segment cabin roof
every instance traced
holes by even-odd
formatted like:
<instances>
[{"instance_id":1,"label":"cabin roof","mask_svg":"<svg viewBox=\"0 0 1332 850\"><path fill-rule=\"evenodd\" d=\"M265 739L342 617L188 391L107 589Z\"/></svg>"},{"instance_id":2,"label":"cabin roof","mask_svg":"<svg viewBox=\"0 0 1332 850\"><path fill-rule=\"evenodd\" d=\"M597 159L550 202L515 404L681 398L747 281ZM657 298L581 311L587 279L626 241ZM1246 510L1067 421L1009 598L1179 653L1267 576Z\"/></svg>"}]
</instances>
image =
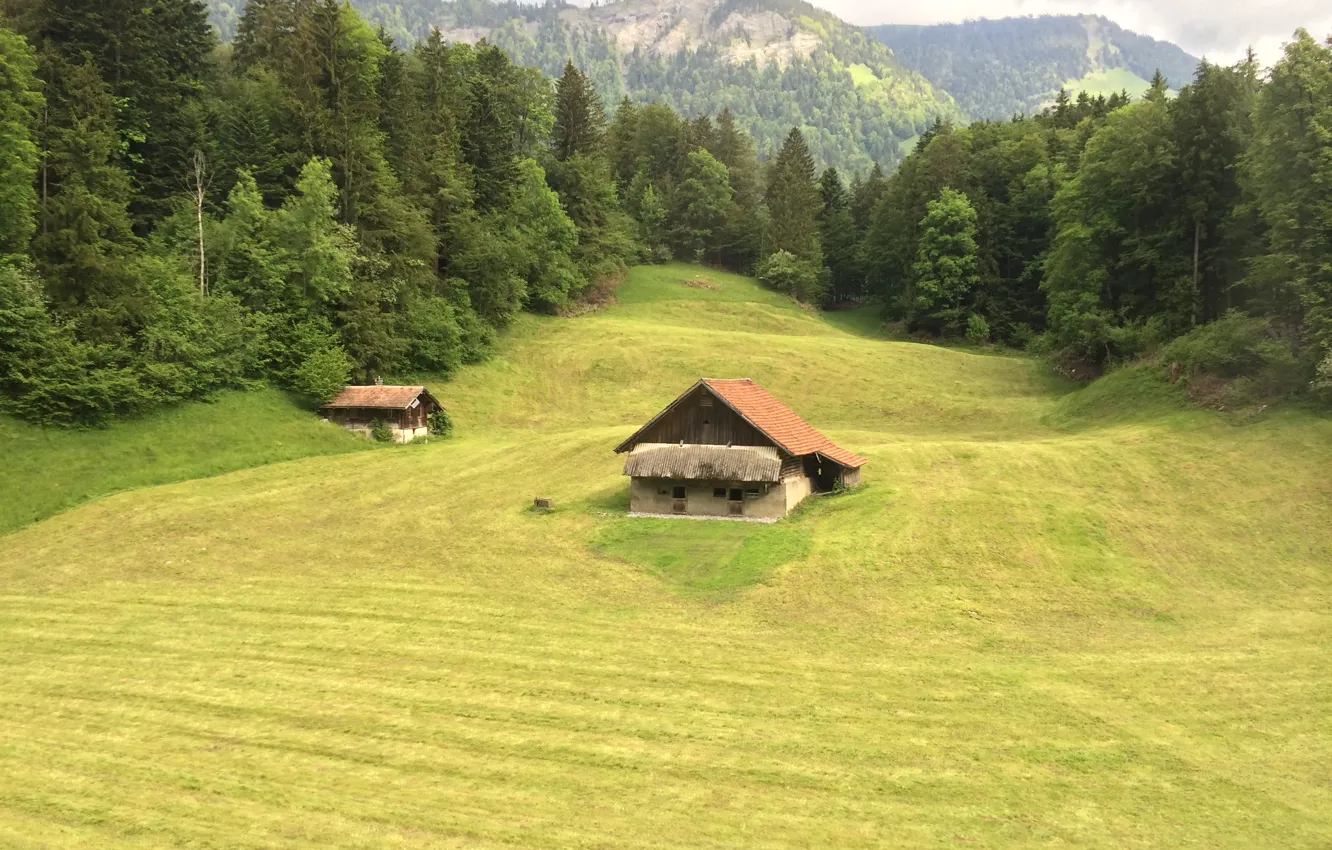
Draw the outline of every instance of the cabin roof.
<instances>
[{"instance_id":1,"label":"cabin roof","mask_svg":"<svg viewBox=\"0 0 1332 850\"><path fill-rule=\"evenodd\" d=\"M684 393L646 425L617 448L617 453L631 449L638 435L671 410L699 386L703 386L790 455L799 456L818 454L848 468L858 468L867 463L867 459L842 448L811 426L789 408L776 399L751 379L721 379L703 378Z\"/></svg>"},{"instance_id":2,"label":"cabin roof","mask_svg":"<svg viewBox=\"0 0 1332 850\"><path fill-rule=\"evenodd\" d=\"M422 386L403 386L369 385L367 386L347 386L331 401L323 406L324 409L351 408L366 408L403 410L408 408L420 397L424 395L438 406L438 401Z\"/></svg>"},{"instance_id":3,"label":"cabin roof","mask_svg":"<svg viewBox=\"0 0 1332 850\"><path fill-rule=\"evenodd\" d=\"M763 446L724 446L720 445L641 443L632 449L626 461L624 474L633 477L752 482L778 482L781 478L782 460L776 448Z\"/></svg>"}]
</instances>

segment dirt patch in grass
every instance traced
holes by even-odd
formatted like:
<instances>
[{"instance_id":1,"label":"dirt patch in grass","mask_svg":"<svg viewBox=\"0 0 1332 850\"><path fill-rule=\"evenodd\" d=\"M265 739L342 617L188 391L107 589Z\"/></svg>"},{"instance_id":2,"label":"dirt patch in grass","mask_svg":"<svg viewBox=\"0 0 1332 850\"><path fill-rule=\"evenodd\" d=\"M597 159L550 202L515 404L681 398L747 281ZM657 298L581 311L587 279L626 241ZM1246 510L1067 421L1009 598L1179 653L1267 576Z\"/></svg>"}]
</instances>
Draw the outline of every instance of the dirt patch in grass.
<instances>
[{"instance_id":1,"label":"dirt patch in grass","mask_svg":"<svg viewBox=\"0 0 1332 850\"><path fill-rule=\"evenodd\" d=\"M697 278L681 281L682 285L690 288L714 291L718 291L722 290L722 286L704 279Z\"/></svg>"}]
</instances>

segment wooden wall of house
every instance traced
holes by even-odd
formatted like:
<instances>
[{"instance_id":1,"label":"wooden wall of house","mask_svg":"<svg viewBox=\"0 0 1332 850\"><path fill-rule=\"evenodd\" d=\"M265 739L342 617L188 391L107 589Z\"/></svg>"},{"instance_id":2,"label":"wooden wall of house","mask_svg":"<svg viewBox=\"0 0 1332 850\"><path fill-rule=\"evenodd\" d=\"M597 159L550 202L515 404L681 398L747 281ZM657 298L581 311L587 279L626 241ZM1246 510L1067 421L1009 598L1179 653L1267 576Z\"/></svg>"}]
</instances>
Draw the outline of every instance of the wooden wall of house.
<instances>
[{"instance_id":1,"label":"wooden wall of house","mask_svg":"<svg viewBox=\"0 0 1332 850\"><path fill-rule=\"evenodd\" d=\"M639 437L637 441L647 443L678 443L682 441L689 444L774 446L774 443L701 385L680 402L678 406L649 427Z\"/></svg>"}]
</instances>

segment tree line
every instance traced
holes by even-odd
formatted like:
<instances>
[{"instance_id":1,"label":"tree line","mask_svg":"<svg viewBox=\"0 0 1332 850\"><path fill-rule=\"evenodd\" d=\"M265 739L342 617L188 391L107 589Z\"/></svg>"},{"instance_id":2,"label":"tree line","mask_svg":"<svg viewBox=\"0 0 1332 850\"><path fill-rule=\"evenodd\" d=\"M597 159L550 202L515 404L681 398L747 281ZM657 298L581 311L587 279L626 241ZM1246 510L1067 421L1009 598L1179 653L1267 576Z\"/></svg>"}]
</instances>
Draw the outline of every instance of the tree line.
<instances>
[{"instance_id":1,"label":"tree line","mask_svg":"<svg viewBox=\"0 0 1332 850\"><path fill-rule=\"evenodd\" d=\"M1140 103L1126 96L1069 99L1066 93L1038 116L959 127L937 121L893 175L882 180L875 175L855 191L873 199L852 204L858 244L854 250L829 250L833 227L824 243L825 260L834 280L856 280L911 330L1033 347L1071 366L1097 368L1159 352L1186 371L1206 371L1258 393L1291 394L1332 381L1332 103L1332 47L1299 30L1276 65L1263 74L1252 56L1230 68L1204 62L1173 99L1159 72Z\"/></svg>"},{"instance_id":2,"label":"tree line","mask_svg":"<svg viewBox=\"0 0 1332 850\"><path fill-rule=\"evenodd\" d=\"M564 308L638 259L635 225L619 204L606 155L570 152L555 87L537 71L517 66L495 46L447 45L436 35L405 51L334 0L256 0L247 6L233 46L221 47L196 0L6 0L0 32L0 378L5 410L37 421L84 424L263 380L320 399L349 380L415 372L446 374L484 356L494 335L525 309L550 313Z\"/></svg>"},{"instance_id":3,"label":"tree line","mask_svg":"<svg viewBox=\"0 0 1332 850\"><path fill-rule=\"evenodd\" d=\"M1332 122L1332 50L1302 32L1265 77L1252 60L1227 69L1205 63L1174 100L1159 76L1143 100L1063 96L1040 116L961 127L936 119L895 173L819 171L804 130L793 126L767 162L731 111L687 119L666 105L622 101L610 117L590 77L568 62L557 81L516 63L495 45L446 44L437 31L406 50L336 0L253 0L238 22L234 45L218 45L199 0L0 0L0 402L7 412L45 423L91 423L262 381L324 399L347 381L425 373L441 376L485 357L495 336L524 310L553 314L598 295L633 263L678 258L746 271L799 301L827 306L873 301L912 331L1023 346L1095 368L1174 344L1184 360L1300 387L1332 379L1332 248L1328 140Z\"/></svg>"},{"instance_id":4,"label":"tree line","mask_svg":"<svg viewBox=\"0 0 1332 850\"><path fill-rule=\"evenodd\" d=\"M622 103L611 120L590 78L569 62L558 81L516 64L494 45L446 44L437 31L407 50L336 0L251 0L237 24L234 44L220 45L198 0L5 0L0 9L0 404L7 413L50 424L88 424L263 381L318 401L348 382L423 373L441 376L485 357L494 337L524 310L554 314L595 296L637 262L683 257L748 270L770 255L789 260L781 285L797 297L816 301L822 266L812 154L798 129L766 169L731 112L687 121L667 106Z\"/></svg>"}]
</instances>

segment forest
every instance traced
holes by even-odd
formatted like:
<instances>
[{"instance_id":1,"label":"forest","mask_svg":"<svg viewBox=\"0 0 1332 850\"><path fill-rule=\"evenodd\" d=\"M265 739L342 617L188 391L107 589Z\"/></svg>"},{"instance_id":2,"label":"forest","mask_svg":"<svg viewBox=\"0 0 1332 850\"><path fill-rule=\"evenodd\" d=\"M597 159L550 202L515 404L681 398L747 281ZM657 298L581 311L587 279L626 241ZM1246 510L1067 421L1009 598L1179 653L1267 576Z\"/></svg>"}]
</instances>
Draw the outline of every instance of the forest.
<instances>
[{"instance_id":1,"label":"forest","mask_svg":"<svg viewBox=\"0 0 1332 850\"><path fill-rule=\"evenodd\" d=\"M1231 68L1204 63L1172 99L1160 74L1140 101L1063 95L1038 117L958 128L939 122L892 176L857 184L859 247L842 252L829 246L836 228L826 229L824 259L832 280L859 280L912 330L996 340L1052 357L1076 374L1095 374L1108 366L1156 356L1178 377L1218 386L1221 406L1332 389L1332 73L1332 41L1320 43L1301 29L1269 72L1261 72L1253 56Z\"/></svg>"},{"instance_id":2,"label":"forest","mask_svg":"<svg viewBox=\"0 0 1332 850\"><path fill-rule=\"evenodd\" d=\"M731 110L687 120L667 105L621 100L611 116L591 78L568 62L557 80L517 64L497 45L446 44L437 32L406 49L335 0L257 0L248 4L231 45L221 45L198 0L5 0L0 49L0 389L5 411L39 423L90 424L265 381L318 401L349 381L418 374L444 375L486 357L494 338L523 310L555 314L604 297L630 264L676 258L744 271L801 302L827 307L875 302L907 333L1026 348L1082 375L1164 351L1186 371L1223 376L1237 392L1292 396L1332 384L1332 49L1301 31L1268 74L1251 60L1231 68L1204 64L1174 99L1159 75L1143 99L1066 96L1036 117L962 127L938 117L895 172L820 170L804 131L793 126L766 162Z\"/></svg>"}]
</instances>

